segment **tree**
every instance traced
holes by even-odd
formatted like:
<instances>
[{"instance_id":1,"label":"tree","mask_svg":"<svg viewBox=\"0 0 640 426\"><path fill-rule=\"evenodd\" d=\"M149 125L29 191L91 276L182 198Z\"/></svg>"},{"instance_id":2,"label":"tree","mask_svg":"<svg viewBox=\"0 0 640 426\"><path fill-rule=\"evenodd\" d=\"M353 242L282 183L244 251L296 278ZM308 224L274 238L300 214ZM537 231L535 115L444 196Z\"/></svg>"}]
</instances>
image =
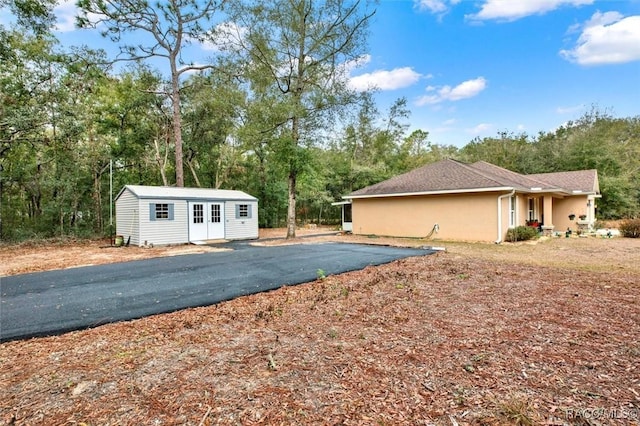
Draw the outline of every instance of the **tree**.
<instances>
[{"instance_id":1,"label":"tree","mask_svg":"<svg viewBox=\"0 0 640 426\"><path fill-rule=\"evenodd\" d=\"M239 87L237 79L233 79L222 73L208 73L191 77L184 85L184 126L186 161L196 186L203 186L218 188L229 185L234 175L239 171L242 158L246 150L242 147L235 133L239 123L240 109L245 105L245 94Z\"/></svg>"},{"instance_id":2,"label":"tree","mask_svg":"<svg viewBox=\"0 0 640 426\"><path fill-rule=\"evenodd\" d=\"M78 6L82 9L77 20L79 26L85 28L102 28L102 35L117 43L122 42L124 36L133 33L141 37L142 41L138 44L123 43L119 48L123 59L140 61L152 58L163 58L168 61L170 73L170 88L166 94L170 100L172 108L172 123L175 148L175 169L177 186L184 186L183 148L180 91L180 77L189 71L211 69L211 65L197 66L182 59L183 48L196 40L204 40L208 31L203 25L209 21L224 0L209 0L202 2L195 0L171 0L167 2L150 2L135 0L78 0Z\"/></svg>"},{"instance_id":3,"label":"tree","mask_svg":"<svg viewBox=\"0 0 640 426\"><path fill-rule=\"evenodd\" d=\"M526 133L516 134L506 131L498 132L498 137L489 137L481 139L477 138L462 148L460 152L463 159L469 162L482 161L486 161L507 169L522 173L533 173L526 165L525 159L529 158L528 153L531 149L529 138Z\"/></svg>"},{"instance_id":4,"label":"tree","mask_svg":"<svg viewBox=\"0 0 640 426\"><path fill-rule=\"evenodd\" d=\"M0 0L0 11L7 9L16 19L16 25L22 32L27 31L39 36L44 36L50 33L51 26L55 21L55 16L53 13L53 9L58 2L54 0ZM0 23L0 35L5 31ZM5 46L0 45L0 52L3 52Z\"/></svg>"},{"instance_id":5,"label":"tree","mask_svg":"<svg viewBox=\"0 0 640 426\"><path fill-rule=\"evenodd\" d=\"M233 17L245 32L237 41L239 46L247 52L247 70L254 93L273 97L277 103L275 109L283 113L270 122L280 159L287 163L288 185L287 238L295 238L297 178L304 165L304 159L308 154L305 148L314 145L314 138L320 138L322 131L326 130L332 113L344 105L353 102L354 98L346 86L344 75L344 63L357 59L362 54L369 20L373 16L360 1L332 0L317 2L310 0L277 0L270 2L255 1L239 5Z\"/></svg>"}]
</instances>

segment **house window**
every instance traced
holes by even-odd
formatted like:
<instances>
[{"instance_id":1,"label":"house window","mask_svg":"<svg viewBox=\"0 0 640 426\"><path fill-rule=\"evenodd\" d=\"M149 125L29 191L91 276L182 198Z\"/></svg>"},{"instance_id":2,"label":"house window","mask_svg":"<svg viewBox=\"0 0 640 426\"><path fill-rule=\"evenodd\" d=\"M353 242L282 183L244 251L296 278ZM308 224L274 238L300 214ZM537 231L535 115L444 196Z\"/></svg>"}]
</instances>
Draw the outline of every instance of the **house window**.
<instances>
[{"instance_id":1,"label":"house window","mask_svg":"<svg viewBox=\"0 0 640 426\"><path fill-rule=\"evenodd\" d=\"M535 202L536 200L533 198L529 198L528 201L528 221L532 221L536 219Z\"/></svg>"},{"instance_id":2,"label":"house window","mask_svg":"<svg viewBox=\"0 0 640 426\"><path fill-rule=\"evenodd\" d=\"M517 199L516 196L513 196L509 198L509 227L512 228L516 226L516 203Z\"/></svg>"},{"instance_id":3,"label":"house window","mask_svg":"<svg viewBox=\"0 0 640 426\"><path fill-rule=\"evenodd\" d=\"M155 219L158 220L168 220L169 218L169 208L168 204L164 203L156 203L155 206Z\"/></svg>"},{"instance_id":4,"label":"house window","mask_svg":"<svg viewBox=\"0 0 640 426\"><path fill-rule=\"evenodd\" d=\"M193 223L195 224L199 224L204 223L204 213L203 204L194 204L193 207Z\"/></svg>"}]
</instances>

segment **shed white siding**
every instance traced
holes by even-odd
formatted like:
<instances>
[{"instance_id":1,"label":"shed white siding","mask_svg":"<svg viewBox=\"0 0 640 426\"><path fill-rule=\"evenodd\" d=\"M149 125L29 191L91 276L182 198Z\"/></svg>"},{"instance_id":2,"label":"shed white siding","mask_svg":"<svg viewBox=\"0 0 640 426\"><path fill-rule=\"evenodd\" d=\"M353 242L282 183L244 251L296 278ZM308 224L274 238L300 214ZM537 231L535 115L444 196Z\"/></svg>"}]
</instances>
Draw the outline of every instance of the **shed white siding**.
<instances>
[{"instance_id":1,"label":"shed white siding","mask_svg":"<svg viewBox=\"0 0 640 426\"><path fill-rule=\"evenodd\" d=\"M255 239L259 237L258 212L258 203L255 201L243 201L227 201L225 204L225 215L226 219L225 224L225 238L234 240L247 239ZM239 217L238 212L239 205L245 205L249 206L249 217Z\"/></svg>"},{"instance_id":2,"label":"shed white siding","mask_svg":"<svg viewBox=\"0 0 640 426\"><path fill-rule=\"evenodd\" d=\"M188 233L188 225L187 202L183 200L163 199L159 198L155 199L148 199L144 198L140 200L140 241L142 246L145 242L156 245L161 244L179 244L189 242ZM155 220L151 220L151 210L157 203L173 205L173 217L169 219Z\"/></svg>"},{"instance_id":3,"label":"shed white siding","mask_svg":"<svg viewBox=\"0 0 640 426\"><path fill-rule=\"evenodd\" d=\"M138 198L129 190L125 189L119 196L116 203L116 233L123 236L126 242L130 237L130 244L136 245L140 245L139 232L139 226L138 215L140 210Z\"/></svg>"}]
</instances>

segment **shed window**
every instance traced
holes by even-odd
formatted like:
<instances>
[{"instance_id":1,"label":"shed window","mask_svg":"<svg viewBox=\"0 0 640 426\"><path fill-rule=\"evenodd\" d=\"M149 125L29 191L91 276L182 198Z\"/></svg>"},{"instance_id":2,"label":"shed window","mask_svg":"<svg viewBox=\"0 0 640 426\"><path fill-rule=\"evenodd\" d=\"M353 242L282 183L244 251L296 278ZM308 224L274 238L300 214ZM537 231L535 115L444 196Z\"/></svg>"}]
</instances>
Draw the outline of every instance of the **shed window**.
<instances>
[{"instance_id":1,"label":"shed window","mask_svg":"<svg viewBox=\"0 0 640 426\"><path fill-rule=\"evenodd\" d=\"M149 217L151 221L162 220L174 220L174 205L170 203L149 203Z\"/></svg>"},{"instance_id":2,"label":"shed window","mask_svg":"<svg viewBox=\"0 0 640 426\"><path fill-rule=\"evenodd\" d=\"M251 205L247 204L237 204L236 207L236 219L246 219L251 218Z\"/></svg>"}]
</instances>

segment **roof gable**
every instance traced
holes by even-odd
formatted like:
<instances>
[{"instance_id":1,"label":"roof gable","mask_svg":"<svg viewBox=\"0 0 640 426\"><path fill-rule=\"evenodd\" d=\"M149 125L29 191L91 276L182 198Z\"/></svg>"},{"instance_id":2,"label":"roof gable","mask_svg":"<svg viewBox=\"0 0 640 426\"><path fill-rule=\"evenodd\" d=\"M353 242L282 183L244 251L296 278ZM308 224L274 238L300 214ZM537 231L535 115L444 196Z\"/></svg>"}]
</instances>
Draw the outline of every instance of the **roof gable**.
<instances>
[{"instance_id":1,"label":"roof gable","mask_svg":"<svg viewBox=\"0 0 640 426\"><path fill-rule=\"evenodd\" d=\"M531 192L550 191L570 194L579 192L586 193L599 193L597 174L596 170L525 175L508 170L483 161L467 164L451 159L445 159L408 172L351 193L344 198L358 198L415 194L470 192L476 192L496 190L515 190L521 192Z\"/></svg>"}]
</instances>

